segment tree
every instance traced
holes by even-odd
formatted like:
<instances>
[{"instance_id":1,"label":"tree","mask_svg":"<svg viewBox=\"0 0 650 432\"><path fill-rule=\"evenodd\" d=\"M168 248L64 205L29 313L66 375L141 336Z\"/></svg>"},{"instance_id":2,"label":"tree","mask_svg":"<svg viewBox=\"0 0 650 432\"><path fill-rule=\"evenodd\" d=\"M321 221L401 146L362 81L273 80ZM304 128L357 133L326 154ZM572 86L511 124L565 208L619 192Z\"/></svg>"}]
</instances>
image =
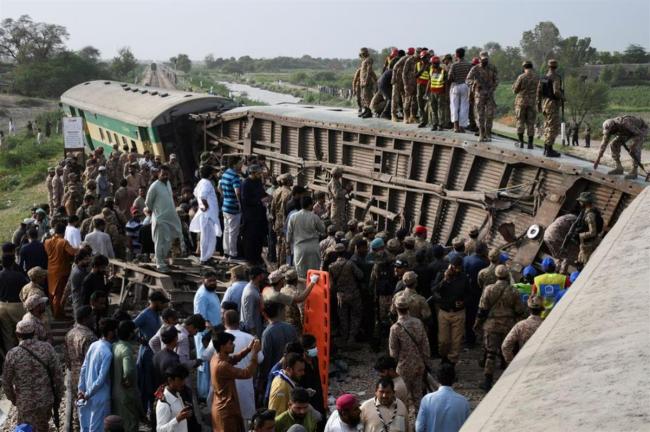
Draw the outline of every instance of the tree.
<instances>
[{"instance_id":1,"label":"tree","mask_svg":"<svg viewBox=\"0 0 650 432\"><path fill-rule=\"evenodd\" d=\"M501 81L512 81L522 72L522 59L520 49L516 47L509 47L511 46L505 48L505 50L497 50L491 55L490 60L497 69Z\"/></svg>"},{"instance_id":2,"label":"tree","mask_svg":"<svg viewBox=\"0 0 650 432\"><path fill-rule=\"evenodd\" d=\"M568 112L572 122L579 125L583 122L586 116L591 114L603 112L606 108L609 100L609 86L602 82L589 80L584 77L569 77L565 79L564 88L566 99L565 106Z\"/></svg>"},{"instance_id":3,"label":"tree","mask_svg":"<svg viewBox=\"0 0 650 432\"><path fill-rule=\"evenodd\" d=\"M613 71L611 67L607 66L606 66L601 69L599 76L599 81L603 82L604 83L611 83L613 79Z\"/></svg>"},{"instance_id":4,"label":"tree","mask_svg":"<svg viewBox=\"0 0 650 432\"><path fill-rule=\"evenodd\" d=\"M634 71L634 75L635 79L643 81L648 80L648 79L650 75L648 67L640 64L641 65L638 65Z\"/></svg>"},{"instance_id":5,"label":"tree","mask_svg":"<svg viewBox=\"0 0 650 432\"><path fill-rule=\"evenodd\" d=\"M123 47L118 50L118 55L112 61L111 65L111 69L116 79L121 80L129 80L133 72L137 66L137 62L134 56L129 47Z\"/></svg>"},{"instance_id":6,"label":"tree","mask_svg":"<svg viewBox=\"0 0 650 432\"><path fill-rule=\"evenodd\" d=\"M91 62L97 63L99 61L100 57L100 51L96 48L92 46L87 46L78 51L78 55L82 58Z\"/></svg>"},{"instance_id":7,"label":"tree","mask_svg":"<svg viewBox=\"0 0 650 432\"><path fill-rule=\"evenodd\" d=\"M27 15L22 15L16 20L9 18L3 20L0 24L0 57L8 58L19 64L32 61L44 61L63 51L64 49L64 40L68 39L69 35L65 27L57 25L38 22L33 22L31 18Z\"/></svg>"},{"instance_id":8,"label":"tree","mask_svg":"<svg viewBox=\"0 0 650 432\"><path fill-rule=\"evenodd\" d=\"M175 68L184 72L187 73L191 70L192 64L191 60L189 59L188 55L184 54L178 54L175 58ZM173 57L169 60L172 61Z\"/></svg>"},{"instance_id":9,"label":"tree","mask_svg":"<svg viewBox=\"0 0 650 432\"><path fill-rule=\"evenodd\" d=\"M623 54L623 62L628 63L646 63L650 62L650 55L642 46L635 44L630 44L626 49Z\"/></svg>"},{"instance_id":10,"label":"tree","mask_svg":"<svg viewBox=\"0 0 650 432\"><path fill-rule=\"evenodd\" d=\"M532 61L534 65L541 65L551 58L561 39L559 29L551 21L546 21L538 23L533 30L525 31L520 42L520 46L525 57Z\"/></svg>"},{"instance_id":11,"label":"tree","mask_svg":"<svg viewBox=\"0 0 650 432\"><path fill-rule=\"evenodd\" d=\"M591 37L579 38L576 36L572 36L559 41L556 56L563 68L568 69L579 68L590 62L596 58L596 49L590 46L591 42Z\"/></svg>"},{"instance_id":12,"label":"tree","mask_svg":"<svg viewBox=\"0 0 650 432\"><path fill-rule=\"evenodd\" d=\"M205 64L208 69L212 69L216 67L216 62L213 54L209 54L205 56L204 60Z\"/></svg>"},{"instance_id":13,"label":"tree","mask_svg":"<svg viewBox=\"0 0 650 432\"><path fill-rule=\"evenodd\" d=\"M625 70L622 65L618 64L617 64L612 67L612 78L611 82L615 85L619 85L624 82L627 78L627 74Z\"/></svg>"},{"instance_id":14,"label":"tree","mask_svg":"<svg viewBox=\"0 0 650 432\"><path fill-rule=\"evenodd\" d=\"M501 46L498 42L490 41L485 44L483 49L488 52L490 56L494 55L497 52L502 51L502 47Z\"/></svg>"}]
</instances>

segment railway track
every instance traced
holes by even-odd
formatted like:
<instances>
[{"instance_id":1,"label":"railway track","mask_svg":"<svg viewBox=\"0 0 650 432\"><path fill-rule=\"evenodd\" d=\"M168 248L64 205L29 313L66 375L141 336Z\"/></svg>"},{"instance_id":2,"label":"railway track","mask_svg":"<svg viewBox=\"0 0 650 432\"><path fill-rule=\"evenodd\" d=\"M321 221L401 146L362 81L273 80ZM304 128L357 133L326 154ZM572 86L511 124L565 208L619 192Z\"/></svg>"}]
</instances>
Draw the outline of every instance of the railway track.
<instances>
[{"instance_id":1,"label":"railway track","mask_svg":"<svg viewBox=\"0 0 650 432\"><path fill-rule=\"evenodd\" d=\"M154 70L151 66L148 66L141 81L141 84L153 87L168 89L174 89L176 88L173 82L175 75L173 71L166 67L158 64Z\"/></svg>"}]
</instances>

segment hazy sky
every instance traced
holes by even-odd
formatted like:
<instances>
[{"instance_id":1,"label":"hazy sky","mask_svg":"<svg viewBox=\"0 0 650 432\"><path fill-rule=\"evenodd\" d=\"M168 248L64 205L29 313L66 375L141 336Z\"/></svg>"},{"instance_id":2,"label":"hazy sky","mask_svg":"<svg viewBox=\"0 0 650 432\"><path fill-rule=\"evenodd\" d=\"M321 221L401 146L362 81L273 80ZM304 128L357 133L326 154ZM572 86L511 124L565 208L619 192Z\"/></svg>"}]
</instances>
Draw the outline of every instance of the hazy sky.
<instances>
[{"instance_id":1,"label":"hazy sky","mask_svg":"<svg viewBox=\"0 0 650 432\"><path fill-rule=\"evenodd\" d=\"M632 42L650 48L650 0L570 0L534 1L530 0L414 1L357 0L353 1L305 0L300 1L142 0L0 0L0 18L15 17L28 13L34 20L65 25L70 33L69 47L76 50L88 44L99 48L104 58L113 57L119 47L130 46L139 59L165 59L180 52L186 53L193 59L203 59L208 52L218 57L249 55L254 57L295 56L309 54L315 57L355 57L361 45L378 49L389 46L407 47L423 45L441 52L448 52L459 46L482 45L489 41L518 46L523 31L531 29L540 21L552 20L559 28L562 36L591 36L593 46L601 50L622 50Z\"/></svg>"}]
</instances>

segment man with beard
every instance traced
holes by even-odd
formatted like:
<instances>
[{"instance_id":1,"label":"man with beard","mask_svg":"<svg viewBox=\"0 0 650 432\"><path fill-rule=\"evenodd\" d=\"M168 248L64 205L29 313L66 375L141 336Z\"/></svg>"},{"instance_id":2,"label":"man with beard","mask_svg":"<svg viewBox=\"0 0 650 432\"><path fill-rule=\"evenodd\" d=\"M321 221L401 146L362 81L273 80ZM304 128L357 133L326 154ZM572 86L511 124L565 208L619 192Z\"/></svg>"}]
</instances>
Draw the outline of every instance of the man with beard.
<instances>
[{"instance_id":1,"label":"man with beard","mask_svg":"<svg viewBox=\"0 0 650 432\"><path fill-rule=\"evenodd\" d=\"M171 249L173 240L182 240L182 231L181 222L176 210L169 178L170 171L168 166L162 165L160 171L159 178L150 186L145 200L147 208L152 212L152 234L155 250L155 260L158 271L167 271L168 267L165 261ZM182 241L180 249L184 249Z\"/></svg>"},{"instance_id":2,"label":"man with beard","mask_svg":"<svg viewBox=\"0 0 650 432\"><path fill-rule=\"evenodd\" d=\"M245 240L243 255L248 262L255 265L263 263L261 256L263 241L266 237L267 233L268 225L266 218L266 209L264 204L268 201L268 196L265 191L262 181L262 167L259 165L251 165L248 170L248 176L242 184L241 193L242 215L242 222L243 226L242 235Z\"/></svg>"},{"instance_id":3,"label":"man with beard","mask_svg":"<svg viewBox=\"0 0 650 432\"><path fill-rule=\"evenodd\" d=\"M194 313L199 314L206 320L206 331L197 333L195 337L195 344L197 351L197 358L202 358L204 349L202 341L204 334L208 333L222 322L221 315L221 306L219 298L216 293L217 283L217 274L212 269L203 274L203 284L197 291L194 298ZM207 398L209 390L210 384L209 362L201 364L197 370L197 392L200 398Z\"/></svg>"},{"instance_id":4,"label":"man with beard","mask_svg":"<svg viewBox=\"0 0 650 432\"><path fill-rule=\"evenodd\" d=\"M317 422L314 416L314 412L310 409L309 400L309 393L307 389L299 387L294 387L290 393L289 408L276 418L275 432L286 432L294 425L301 425L306 432L316 432L317 428Z\"/></svg>"},{"instance_id":5,"label":"man with beard","mask_svg":"<svg viewBox=\"0 0 650 432\"><path fill-rule=\"evenodd\" d=\"M199 209L192 220L189 228L191 232L200 233L200 260L203 265L212 257L216 248L217 238L222 235L222 231L219 219L219 207L216 192L213 184L211 180L215 172L214 167L205 165L200 168L201 179L197 184L194 190L194 195L199 204Z\"/></svg>"},{"instance_id":6,"label":"man with beard","mask_svg":"<svg viewBox=\"0 0 650 432\"><path fill-rule=\"evenodd\" d=\"M325 427L324 432L356 432L361 419L360 415L361 415L359 403L357 397L352 394L344 394L337 399L336 400L336 409L329 418Z\"/></svg>"}]
</instances>

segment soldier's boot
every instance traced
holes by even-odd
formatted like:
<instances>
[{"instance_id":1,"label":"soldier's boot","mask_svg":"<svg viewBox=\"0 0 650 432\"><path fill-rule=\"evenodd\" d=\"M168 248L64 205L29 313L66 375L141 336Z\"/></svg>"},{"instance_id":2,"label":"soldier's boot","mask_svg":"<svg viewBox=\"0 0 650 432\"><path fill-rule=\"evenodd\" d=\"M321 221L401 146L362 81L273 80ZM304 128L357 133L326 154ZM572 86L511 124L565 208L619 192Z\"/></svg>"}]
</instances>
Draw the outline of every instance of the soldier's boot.
<instances>
[{"instance_id":1,"label":"soldier's boot","mask_svg":"<svg viewBox=\"0 0 650 432\"><path fill-rule=\"evenodd\" d=\"M428 122L426 119L424 119L418 124L418 128L423 128L427 126Z\"/></svg>"},{"instance_id":2,"label":"soldier's boot","mask_svg":"<svg viewBox=\"0 0 650 432\"><path fill-rule=\"evenodd\" d=\"M399 118L395 115L392 115L391 117L391 121L394 122L399 122Z\"/></svg>"},{"instance_id":3,"label":"soldier's boot","mask_svg":"<svg viewBox=\"0 0 650 432\"><path fill-rule=\"evenodd\" d=\"M518 133L518 142L515 142L515 147L517 147L523 149L524 147L524 134L522 133Z\"/></svg>"},{"instance_id":4,"label":"soldier's boot","mask_svg":"<svg viewBox=\"0 0 650 432\"><path fill-rule=\"evenodd\" d=\"M456 122L453 122L453 131L456 132L460 132L459 122L458 121L454 121Z\"/></svg>"},{"instance_id":5,"label":"soldier's boot","mask_svg":"<svg viewBox=\"0 0 650 432\"><path fill-rule=\"evenodd\" d=\"M487 126L486 129L485 133L486 137L486 142L491 142L492 140L492 130L490 126Z\"/></svg>"},{"instance_id":6,"label":"soldier's boot","mask_svg":"<svg viewBox=\"0 0 650 432\"><path fill-rule=\"evenodd\" d=\"M364 108L364 110L361 116L361 118L371 118L372 116L372 111L368 108Z\"/></svg>"},{"instance_id":7,"label":"soldier's boot","mask_svg":"<svg viewBox=\"0 0 650 432\"><path fill-rule=\"evenodd\" d=\"M479 137L478 141L481 142L485 142L486 140L484 128L481 126L479 126Z\"/></svg>"},{"instance_id":8,"label":"soldier's boot","mask_svg":"<svg viewBox=\"0 0 650 432\"><path fill-rule=\"evenodd\" d=\"M528 143L527 148L530 150L534 149L533 140L534 142L534 135L532 136L528 136ZM523 148L523 144L522 142L522 146Z\"/></svg>"},{"instance_id":9,"label":"soldier's boot","mask_svg":"<svg viewBox=\"0 0 650 432\"><path fill-rule=\"evenodd\" d=\"M635 163L632 169L628 174L623 177L626 179L630 179L628 180L635 179L636 179L638 175L638 167Z\"/></svg>"},{"instance_id":10,"label":"soldier's boot","mask_svg":"<svg viewBox=\"0 0 650 432\"><path fill-rule=\"evenodd\" d=\"M552 145L545 145L545 149L544 156L554 158L559 157L562 155L561 154L553 149Z\"/></svg>"},{"instance_id":11,"label":"soldier's boot","mask_svg":"<svg viewBox=\"0 0 650 432\"><path fill-rule=\"evenodd\" d=\"M619 160L615 160L615 168L609 171L608 170L608 175L619 175L624 173L624 170L622 165L619 158Z\"/></svg>"},{"instance_id":12,"label":"soldier's boot","mask_svg":"<svg viewBox=\"0 0 650 432\"><path fill-rule=\"evenodd\" d=\"M487 392L492 388L493 382L493 376L488 374L484 375L484 381L478 387Z\"/></svg>"}]
</instances>

